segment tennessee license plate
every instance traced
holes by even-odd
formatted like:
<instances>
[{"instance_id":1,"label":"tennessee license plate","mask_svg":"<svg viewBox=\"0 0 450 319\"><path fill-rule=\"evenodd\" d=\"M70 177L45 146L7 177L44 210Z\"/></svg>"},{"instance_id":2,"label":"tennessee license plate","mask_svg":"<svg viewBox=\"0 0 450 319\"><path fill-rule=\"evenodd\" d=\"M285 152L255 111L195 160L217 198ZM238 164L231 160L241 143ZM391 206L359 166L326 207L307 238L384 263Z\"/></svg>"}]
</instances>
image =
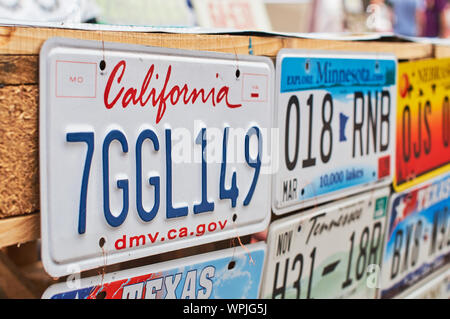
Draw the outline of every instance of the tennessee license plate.
<instances>
[{"instance_id":1,"label":"tennessee license plate","mask_svg":"<svg viewBox=\"0 0 450 319\"><path fill-rule=\"evenodd\" d=\"M267 159L271 145L268 130L272 127L273 107L273 64L269 58L154 48L134 45L55 38L45 42L40 54L40 150L42 257L46 271L53 276L63 276L74 265L83 270L260 231L267 227L270 217L270 177Z\"/></svg>"},{"instance_id":2,"label":"tennessee license plate","mask_svg":"<svg viewBox=\"0 0 450 319\"><path fill-rule=\"evenodd\" d=\"M438 269L448 264L450 256L450 214L449 210L450 172L431 181L419 185L405 192L393 195L390 201L390 215L383 260L381 298L391 298L412 286Z\"/></svg>"},{"instance_id":3,"label":"tennessee license plate","mask_svg":"<svg viewBox=\"0 0 450 319\"><path fill-rule=\"evenodd\" d=\"M268 247L261 294L262 298L284 299L327 298L375 298L379 284L378 278L380 271L381 255L383 248L389 193L388 187L371 191L277 220L270 225L267 242Z\"/></svg>"},{"instance_id":4,"label":"tennessee license plate","mask_svg":"<svg viewBox=\"0 0 450 319\"><path fill-rule=\"evenodd\" d=\"M241 247L237 247L157 264L82 279L75 279L50 286L44 293L42 298L47 299L225 299L256 299L258 295L266 247L264 243L247 245L245 250Z\"/></svg>"},{"instance_id":5,"label":"tennessee license plate","mask_svg":"<svg viewBox=\"0 0 450 319\"><path fill-rule=\"evenodd\" d=\"M396 61L394 57L389 55L351 54L289 50L281 50L277 57L277 79L276 112L279 131L279 153L277 172L274 179L273 192L273 209L278 215L366 190L375 186L386 185L392 182L392 166L395 147Z\"/></svg>"},{"instance_id":6,"label":"tennessee license plate","mask_svg":"<svg viewBox=\"0 0 450 319\"><path fill-rule=\"evenodd\" d=\"M394 183L394 189L399 192L418 184L449 170L450 166L450 103L449 99L450 75L450 59L434 59L421 61L399 63L398 71L398 95L396 151L396 165Z\"/></svg>"}]
</instances>

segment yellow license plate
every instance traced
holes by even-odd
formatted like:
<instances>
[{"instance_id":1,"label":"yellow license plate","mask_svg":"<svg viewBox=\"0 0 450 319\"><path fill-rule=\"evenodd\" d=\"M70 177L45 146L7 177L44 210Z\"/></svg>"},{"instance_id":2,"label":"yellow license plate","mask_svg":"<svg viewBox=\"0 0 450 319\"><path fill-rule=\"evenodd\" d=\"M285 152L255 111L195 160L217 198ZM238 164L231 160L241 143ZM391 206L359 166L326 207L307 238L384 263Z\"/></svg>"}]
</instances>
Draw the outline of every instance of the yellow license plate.
<instances>
[{"instance_id":1,"label":"yellow license plate","mask_svg":"<svg viewBox=\"0 0 450 319\"><path fill-rule=\"evenodd\" d=\"M449 99L450 91L450 59L432 59L420 61L399 63L398 72L397 124L396 149L396 170L394 180L394 189L398 192L406 189L447 171L450 167L450 103Z\"/></svg>"}]
</instances>

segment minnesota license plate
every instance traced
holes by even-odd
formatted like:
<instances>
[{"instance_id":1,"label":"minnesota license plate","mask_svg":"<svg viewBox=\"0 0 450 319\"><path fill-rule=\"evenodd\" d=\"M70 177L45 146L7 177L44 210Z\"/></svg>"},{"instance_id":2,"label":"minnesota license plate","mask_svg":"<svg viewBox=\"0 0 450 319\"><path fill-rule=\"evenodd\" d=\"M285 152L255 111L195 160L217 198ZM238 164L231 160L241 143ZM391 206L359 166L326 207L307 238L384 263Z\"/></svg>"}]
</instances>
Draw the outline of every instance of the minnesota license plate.
<instances>
[{"instance_id":1,"label":"minnesota license plate","mask_svg":"<svg viewBox=\"0 0 450 319\"><path fill-rule=\"evenodd\" d=\"M53 276L63 276L74 265L83 270L260 231L267 227L270 217L270 177L267 159L271 146L268 130L272 127L273 107L273 64L269 58L155 48L122 44L56 38L45 42L40 55L40 150L42 257L46 271Z\"/></svg>"},{"instance_id":2,"label":"minnesota license plate","mask_svg":"<svg viewBox=\"0 0 450 319\"><path fill-rule=\"evenodd\" d=\"M270 225L267 242L268 247L261 294L262 298L302 299L307 298L375 298L379 284L378 280L386 221L389 192L388 188L374 190L288 217L277 220Z\"/></svg>"},{"instance_id":3,"label":"minnesota license plate","mask_svg":"<svg viewBox=\"0 0 450 319\"><path fill-rule=\"evenodd\" d=\"M396 165L394 183L394 189L399 192L418 184L449 170L450 166L450 96L449 92L450 84L450 59L433 59L429 60L399 63L398 71L398 95L396 151Z\"/></svg>"},{"instance_id":4,"label":"minnesota license plate","mask_svg":"<svg viewBox=\"0 0 450 319\"><path fill-rule=\"evenodd\" d=\"M237 247L157 264L82 279L75 279L50 286L44 293L42 298L47 299L224 299L256 299L258 295L266 247L264 243L250 244L245 248Z\"/></svg>"},{"instance_id":5,"label":"minnesota license plate","mask_svg":"<svg viewBox=\"0 0 450 319\"><path fill-rule=\"evenodd\" d=\"M366 190L375 186L386 185L392 181L392 166L395 147L396 59L391 55L349 54L309 51L281 50L277 57L277 91L276 112L279 131L279 150L278 167L273 186L273 208L276 214L281 214Z\"/></svg>"},{"instance_id":6,"label":"minnesota license plate","mask_svg":"<svg viewBox=\"0 0 450 319\"><path fill-rule=\"evenodd\" d=\"M450 253L450 214L449 210L450 172L431 181L419 185L405 192L393 195L390 201L390 214L383 259L381 298L391 298L404 291L435 271L449 263Z\"/></svg>"}]
</instances>

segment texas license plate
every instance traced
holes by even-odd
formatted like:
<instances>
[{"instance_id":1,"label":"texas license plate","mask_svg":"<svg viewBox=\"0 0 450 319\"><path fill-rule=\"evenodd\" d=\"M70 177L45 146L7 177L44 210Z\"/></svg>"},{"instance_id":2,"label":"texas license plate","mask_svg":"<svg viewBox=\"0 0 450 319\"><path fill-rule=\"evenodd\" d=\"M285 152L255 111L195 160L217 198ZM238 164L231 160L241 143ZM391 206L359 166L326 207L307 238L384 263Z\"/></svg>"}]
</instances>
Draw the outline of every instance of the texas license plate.
<instances>
[{"instance_id":1,"label":"texas license plate","mask_svg":"<svg viewBox=\"0 0 450 319\"><path fill-rule=\"evenodd\" d=\"M42 256L45 268L52 276L66 275L73 264L83 270L260 231L267 227L270 217L270 177L267 159L271 145L268 130L272 126L273 108L273 64L269 58L154 48L130 45L56 38L45 42L40 55L40 148Z\"/></svg>"},{"instance_id":2,"label":"texas license plate","mask_svg":"<svg viewBox=\"0 0 450 319\"><path fill-rule=\"evenodd\" d=\"M284 218L277 220L270 225L267 242L268 247L261 294L262 298L302 299L307 298L375 298L378 286L378 280L386 221L389 192L389 188L382 188L361 194Z\"/></svg>"},{"instance_id":3,"label":"texas license plate","mask_svg":"<svg viewBox=\"0 0 450 319\"><path fill-rule=\"evenodd\" d=\"M421 61L399 63L398 71L398 95L396 153L396 171L394 181L394 189L399 192L425 181L450 169L450 96L448 92L450 85L450 59L433 59Z\"/></svg>"},{"instance_id":4,"label":"texas license plate","mask_svg":"<svg viewBox=\"0 0 450 319\"><path fill-rule=\"evenodd\" d=\"M47 299L194 299L221 299L225 298L236 299L256 299L258 295L266 247L264 243L246 245L246 249L239 247L223 250L152 265L82 279L73 278L69 281L50 286L44 293L42 298Z\"/></svg>"},{"instance_id":5,"label":"texas license plate","mask_svg":"<svg viewBox=\"0 0 450 319\"><path fill-rule=\"evenodd\" d=\"M419 286L413 286L411 290L405 294L398 297L400 298L405 299L450 299L450 265L445 271L437 274L425 282L420 284Z\"/></svg>"},{"instance_id":6,"label":"texas license plate","mask_svg":"<svg viewBox=\"0 0 450 319\"><path fill-rule=\"evenodd\" d=\"M389 223L383 260L381 298L391 298L412 286L433 272L449 263L450 253L450 214L449 210L450 172L431 181L419 185L405 192L393 195L390 201L390 212Z\"/></svg>"},{"instance_id":7,"label":"texas license plate","mask_svg":"<svg viewBox=\"0 0 450 319\"><path fill-rule=\"evenodd\" d=\"M273 209L277 214L281 214L366 190L375 186L386 185L392 181L392 168L395 145L396 61L394 57L389 55L351 54L289 50L281 50L277 57L277 95L276 110L279 133L278 169L274 179L273 192Z\"/></svg>"}]
</instances>

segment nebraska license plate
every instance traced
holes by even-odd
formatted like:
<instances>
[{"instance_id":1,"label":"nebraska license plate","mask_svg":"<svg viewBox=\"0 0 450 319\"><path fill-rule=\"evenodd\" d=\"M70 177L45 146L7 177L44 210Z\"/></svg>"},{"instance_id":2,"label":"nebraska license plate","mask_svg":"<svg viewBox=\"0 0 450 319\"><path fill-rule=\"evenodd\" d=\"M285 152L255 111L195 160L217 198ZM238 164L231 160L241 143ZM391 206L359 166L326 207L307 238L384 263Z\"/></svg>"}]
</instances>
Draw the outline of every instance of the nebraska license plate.
<instances>
[{"instance_id":1,"label":"nebraska license plate","mask_svg":"<svg viewBox=\"0 0 450 319\"><path fill-rule=\"evenodd\" d=\"M272 127L273 107L273 64L269 58L154 48L134 45L56 38L46 41L40 53L40 152L42 257L45 268L52 276L65 275L73 264L83 270L260 231L267 227L270 217L270 164L267 160L271 145L268 130Z\"/></svg>"},{"instance_id":2,"label":"nebraska license plate","mask_svg":"<svg viewBox=\"0 0 450 319\"><path fill-rule=\"evenodd\" d=\"M278 169L274 179L273 192L273 209L278 215L365 190L374 187L391 183L395 136L396 76L396 60L392 55L351 54L333 53L317 51L281 50L277 57L277 69L276 122L279 129L279 148Z\"/></svg>"},{"instance_id":3,"label":"nebraska license plate","mask_svg":"<svg viewBox=\"0 0 450 319\"><path fill-rule=\"evenodd\" d=\"M70 278L72 280L50 286L44 293L42 298L47 299L179 299L256 299L258 295L266 247L264 243L246 245L246 249L239 247L223 250L157 264L82 279Z\"/></svg>"},{"instance_id":4,"label":"nebraska license plate","mask_svg":"<svg viewBox=\"0 0 450 319\"><path fill-rule=\"evenodd\" d=\"M407 191L393 195L390 201L390 215L383 260L381 298L392 298L415 284L438 269L448 264L450 259L450 214L449 210L450 172L435 179L417 186Z\"/></svg>"},{"instance_id":5,"label":"nebraska license plate","mask_svg":"<svg viewBox=\"0 0 450 319\"><path fill-rule=\"evenodd\" d=\"M261 294L261 298L280 298L284 299L293 298L375 298L377 291L386 220L389 195L389 188L383 188L374 190L284 218L277 220L270 225L267 242L268 247Z\"/></svg>"},{"instance_id":6,"label":"nebraska license plate","mask_svg":"<svg viewBox=\"0 0 450 319\"><path fill-rule=\"evenodd\" d=\"M450 73L450 59L432 59L428 60L399 63L398 71L398 107L397 111L396 164L394 183L394 189L399 192L418 184L449 170L450 166L450 103L449 99Z\"/></svg>"}]
</instances>

